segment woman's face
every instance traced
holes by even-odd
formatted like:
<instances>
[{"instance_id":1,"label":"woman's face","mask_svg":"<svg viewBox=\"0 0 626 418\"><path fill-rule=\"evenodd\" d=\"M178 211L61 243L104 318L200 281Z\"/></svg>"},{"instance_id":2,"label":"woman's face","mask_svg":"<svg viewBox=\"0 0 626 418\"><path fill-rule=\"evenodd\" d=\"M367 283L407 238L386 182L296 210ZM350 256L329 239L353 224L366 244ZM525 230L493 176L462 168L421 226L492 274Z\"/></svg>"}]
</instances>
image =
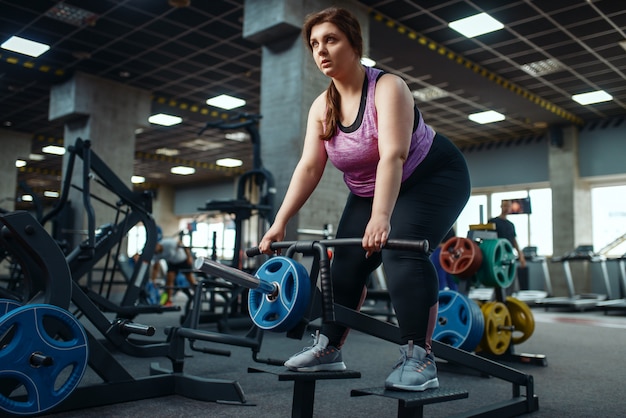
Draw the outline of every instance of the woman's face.
<instances>
[{"instance_id":1,"label":"woman's face","mask_svg":"<svg viewBox=\"0 0 626 418\"><path fill-rule=\"evenodd\" d=\"M359 58L344 33L339 30L335 24L325 22L314 26L311 30L310 44L315 62L322 73L327 76L335 78L339 77L347 71L353 69L354 64Z\"/></svg>"}]
</instances>

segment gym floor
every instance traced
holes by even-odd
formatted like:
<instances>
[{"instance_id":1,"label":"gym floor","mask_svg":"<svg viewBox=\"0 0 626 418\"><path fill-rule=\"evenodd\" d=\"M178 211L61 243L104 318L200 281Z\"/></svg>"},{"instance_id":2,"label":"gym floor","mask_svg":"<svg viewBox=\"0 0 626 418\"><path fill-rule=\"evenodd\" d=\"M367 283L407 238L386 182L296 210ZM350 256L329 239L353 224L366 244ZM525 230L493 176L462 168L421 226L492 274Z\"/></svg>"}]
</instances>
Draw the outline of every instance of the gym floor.
<instances>
[{"instance_id":1,"label":"gym floor","mask_svg":"<svg viewBox=\"0 0 626 418\"><path fill-rule=\"evenodd\" d=\"M512 362L503 364L533 376L535 393L538 398L539 409L528 417L612 417L623 416L626 404L623 388L623 360L626 344L626 311L606 314L601 311L570 312L562 309L531 307L536 324L534 334L526 341L514 347L514 353L542 354L546 356L546 366ZM175 395L46 415L52 417L247 417L291 417L293 381L278 381L277 376L269 373L248 373L248 367L264 366L253 360L249 349L236 346L217 345L232 352L228 357L202 353L186 348L185 373L204 378L234 380L240 384L245 397L245 405L199 401ZM381 386L399 354L396 345L353 330L343 350L343 357L349 369L361 372L361 378L317 381L314 408L314 417L396 417L398 404L396 400L377 396L350 397L351 390ZM424 406L424 417L461 416L467 411L512 398L511 384L496 378L446 369L439 371L440 386L468 390L469 398ZM312 342L307 335L301 341L286 338L284 334L266 332L259 358L285 358ZM149 376L149 365L155 362L166 368L172 368L166 358L136 358L116 352L115 356L135 378ZM157 332L151 339L163 341L165 327L179 326L180 312L170 312L162 314L140 315L135 322L156 327ZM79 385L99 384L102 380L89 369ZM179 292L175 297L176 304L184 305L187 296Z\"/></svg>"}]
</instances>

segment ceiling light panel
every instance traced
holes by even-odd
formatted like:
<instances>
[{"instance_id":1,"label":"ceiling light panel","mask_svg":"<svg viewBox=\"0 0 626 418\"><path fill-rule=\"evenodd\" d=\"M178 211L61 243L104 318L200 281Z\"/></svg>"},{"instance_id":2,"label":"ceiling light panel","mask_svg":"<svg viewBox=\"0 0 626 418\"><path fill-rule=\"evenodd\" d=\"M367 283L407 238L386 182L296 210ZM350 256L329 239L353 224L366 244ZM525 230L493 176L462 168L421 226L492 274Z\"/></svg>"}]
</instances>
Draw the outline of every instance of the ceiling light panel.
<instances>
[{"instance_id":1,"label":"ceiling light panel","mask_svg":"<svg viewBox=\"0 0 626 418\"><path fill-rule=\"evenodd\" d=\"M50 49L49 45L16 36L12 36L6 41L0 45L1 48L15 52L33 57L37 57L41 55Z\"/></svg>"},{"instance_id":2,"label":"ceiling light panel","mask_svg":"<svg viewBox=\"0 0 626 418\"><path fill-rule=\"evenodd\" d=\"M587 105L592 104L609 101L613 99L611 95L606 92L602 90L598 90L600 91L596 91L579 94L573 95L572 98L573 100L582 105Z\"/></svg>"},{"instance_id":3,"label":"ceiling light panel","mask_svg":"<svg viewBox=\"0 0 626 418\"><path fill-rule=\"evenodd\" d=\"M170 169L171 174L185 175L189 175L194 174L196 170L192 167L182 166L175 166Z\"/></svg>"},{"instance_id":4,"label":"ceiling light panel","mask_svg":"<svg viewBox=\"0 0 626 418\"><path fill-rule=\"evenodd\" d=\"M153 124L158 124L164 126L171 126L182 123L182 118L177 116L167 114L159 113L149 117L148 121Z\"/></svg>"},{"instance_id":5,"label":"ceiling light panel","mask_svg":"<svg viewBox=\"0 0 626 418\"><path fill-rule=\"evenodd\" d=\"M69 5L64 2L59 2L45 13L45 16L69 24L80 27L86 25L94 25L97 18L96 14L72 5Z\"/></svg>"},{"instance_id":6,"label":"ceiling light panel","mask_svg":"<svg viewBox=\"0 0 626 418\"><path fill-rule=\"evenodd\" d=\"M492 17L485 13L481 13L476 15L471 16L449 23L449 27L450 27L468 38L471 38L498 30L503 29L504 25Z\"/></svg>"},{"instance_id":7,"label":"ceiling light panel","mask_svg":"<svg viewBox=\"0 0 626 418\"><path fill-rule=\"evenodd\" d=\"M481 112L469 115L468 118L473 121L480 124L485 124L492 123L504 120L505 116L498 112L490 110L490 111Z\"/></svg>"},{"instance_id":8,"label":"ceiling light panel","mask_svg":"<svg viewBox=\"0 0 626 418\"><path fill-rule=\"evenodd\" d=\"M243 163L242 161L238 159L228 158L217 159L216 164L219 166L228 167L232 168L241 166Z\"/></svg>"},{"instance_id":9,"label":"ceiling light panel","mask_svg":"<svg viewBox=\"0 0 626 418\"><path fill-rule=\"evenodd\" d=\"M180 145L184 147L190 148L194 150L201 151L207 151L221 148L225 145L215 142L200 138L198 138L191 141L182 142Z\"/></svg>"},{"instance_id":10,"label":"ceiling light panel","mask_svg":"<svg viewBox=\"0 0 626 418\"><path fill-rule=\"evenodd\" d=\"M245 100L224 94L208 99L206 102L208 105L224 109L229 110L243 106L246 104Z\"/></svg>"},{"instance_id":11,"label":"ceiling light panel","mask_svg":"<svg viewBox=\"0 0 626 418\"><path fill-rule=\"evenodd\" d=\"M562 64L556 60L552 59L545 59L547 60L538 61L522 65L520 68L528 74L534 77L539 76L543 76L563 70L564 68Z\"/></svg>"}]
</instances>

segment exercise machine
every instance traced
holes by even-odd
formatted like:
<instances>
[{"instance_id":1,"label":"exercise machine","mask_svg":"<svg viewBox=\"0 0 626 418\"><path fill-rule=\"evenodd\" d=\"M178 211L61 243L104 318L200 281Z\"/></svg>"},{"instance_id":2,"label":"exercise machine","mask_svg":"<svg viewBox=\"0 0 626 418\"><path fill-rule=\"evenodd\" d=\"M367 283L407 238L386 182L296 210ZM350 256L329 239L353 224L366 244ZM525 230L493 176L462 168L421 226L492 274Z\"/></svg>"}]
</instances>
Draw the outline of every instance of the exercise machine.
<instances>
[{"instance_id":1,"label":"exercise machine","mask_svg":"<svg viewBox=\"0 0 626 418\"><path fill-rule=\"evenodd\" d=\"M68 147L68 156L61 195L55 207L40 219L43 226L49 221L56 223L59 217L67 216L81 209L69 200L69 190L73 187L81 191L82 199L82 208L87 219L86 239L72 248L67 249L66 259L74 281L79 282L86 277L81 288L103 311L114 312L120 317L130 319L141 313L158 313L173 309L147 303L146 285L149 279L148 270L153 257L158 234L156 224L152 215L152 195L148 192L133 192L92 149L90 141L77 138L74 144ZM146 233L145 245L124 281L119 280L121 268L119 264L123 242L129 230L136 225L143 225ZM97 227L92 199L116 211L114 221ZM91 194L91 182L96 182L112 193L118 200L112 204ZM71 184L77 157L83 161L83 169L79 176L82 184L78 185ZM120 301L112 302L111 297L111 290L114 283L123 285L125 289ZM101 270L99 286L95 291L92 280L97 265ZM61 234L55 237L59 241L69 241Z\"/></svg>"},{"instance_id":2,"label":"exercise machine","mask_svg":"<svg viewBox=\"0 0 626 418\"><path fill-rule=\"evenodd\" d=\"M32 399L52 388L54 357L36 356L37 367L26 365L20 375L7 371L5 364L0 365L0 408L11 414L24 415L24 410L33 415L44 412L58 412L171 395L179 395L203 401L223 401L244 404L246 399L237 381L203 378L184 373L185 351L185 339L177 336L176 328L170 330L169 341L153 343L149 338L155 334L154 327L133 322L127 319L117 318L111 321L73 279L67 262L61 249L40 223L27 212L17 211L0 216L0 245L15 256L25 272L21 292L12 294L14 303L21 306L38 303L74 311L74 317L84 324L84 338L70 338L60 351L83 347L81 351L74 350L73 362L84 363L102 380L101 384L77 385L83 374L71 374L71 383L78 386L66 391L62 399L55 393L36 402ZM133 376L116 357L120 353L133 357L152 358L167 358L171 363L171 368L165 369L154 363L146 376ZM23 329L19 337L41 338L34 321L42 319L40 315L32 319L10 317L11 322L1 320L0 343L5 346L6 327L16 325ZM14 394L16 386L25 388L27 395ZM20 367L9 357L4 357L12 367ZM23 359L23 353L16 353L18 360Z\"/></svg>"},{"instance_id":3,"label":"exercise machine","mask_svg":"<svg viewBox=\"0 0 626 418\"><path fill-rule=\"evenodd\" d=\"M560 297L551 297L535 300L536 305L544 307L546 310L550 308L561 308L579 311L583 311L596 308L597 304L600 302L613 299L613 293L610 284L606 264L606 257L595 254L592 247L587 245L581 245L572 251L561 256L553 258L551 262L561 263L563 268L568 294L568 296ZM571 270L570 262L577 262L596 263L600 268L603 284L606 291L606 294L592 293L577 293L575 289L574 282Z\"/></svg>"},{"instance_id":4,"label":"exercise machine","mask_svg":"<svg viewBox=\"0 0 626 418\"><path fill-rule=\"evenodd\" d=\"M310 322L318 318L325 322L333 322L393 343L401 344L398 327L370 316L335 303L333 298L328 249L343 245L361 245L361 238L348 239L333 239L318 241L288 241L271 243L271 250L280 250L284 256L272 257L262 265L254 276L242 271L205 259L198 259L195 264L197 269L239 284L250 289L249 303L250 313L257 326L270 330L287 330L287 337L301 338ZM484 415L513 416L538 410L538 399L534 392L534 384L532 376L478 355L433 340L433 350L439 359L478 371L483 375L496 377L512 384L512 398L483 407L480 412L471 410L468 415L475 413ZM312 416L316 379L339 379L345 372L345 378L359 377L358 372L352 371L325 373L302 373L286 372L270 366L249 368L250 372L264 372L277 375L279 380L294 381L292 416ZM378 388L352 390L352 396L377 395L399 399L398 416L421 416L423 405L468 397L467 391L439 389L418 393L397 394ZM405 249L424 252L429 250L427 241L389 240L384 250ZM314 258L309 273L305 275L302 264L294 264L293 259L297 254ZM257 248L246 251L249 256L260 255ZM320 289L316 284L319 277ZM523 386L526 393L520 393Z\"/></svg>"}]
</instances>

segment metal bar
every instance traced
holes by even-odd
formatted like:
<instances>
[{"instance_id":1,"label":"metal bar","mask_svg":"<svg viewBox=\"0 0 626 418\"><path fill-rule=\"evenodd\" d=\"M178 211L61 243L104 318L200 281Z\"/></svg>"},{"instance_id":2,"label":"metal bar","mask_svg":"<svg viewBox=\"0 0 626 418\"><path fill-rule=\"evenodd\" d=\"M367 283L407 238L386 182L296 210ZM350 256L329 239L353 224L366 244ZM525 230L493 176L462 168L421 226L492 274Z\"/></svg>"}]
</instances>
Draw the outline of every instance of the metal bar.
<instances>
[{"instance_id":1,"label":"metal bar","mask_svg":"<svg viewBox=\"0 0 626 418\"><path fill-rule=\"evenodd\" d=\"M198 257L194 263L194 267L195 269L224 279L231 282L253 290L257 290L266 294L271 294L275 292L276 288L274 284L261 280L258 278L242 271L202 257Z\"/></svg>"},{"instance_id":2,"label":"metal bar","mask_svg":"<svg viewBox=\"0 0 626 418\"><path fill-rule=\"evenodd\" d=\"M311 252L315 252L314 244L320 244L327 248L342 246L362 246L362 238L338 238L336 239L310 240L292 241L283 241L273 242L270 247L272 250L285 249L293 246L297 247L296 251L306 253ZM393 239L388 241L382 249L403 250L407 250L425 253L429 253L430 247L428 240L415 240ZM253 247L246 250L246 254L250 257L260 255L259 247Z\"/></svg>"}]
</instances>

